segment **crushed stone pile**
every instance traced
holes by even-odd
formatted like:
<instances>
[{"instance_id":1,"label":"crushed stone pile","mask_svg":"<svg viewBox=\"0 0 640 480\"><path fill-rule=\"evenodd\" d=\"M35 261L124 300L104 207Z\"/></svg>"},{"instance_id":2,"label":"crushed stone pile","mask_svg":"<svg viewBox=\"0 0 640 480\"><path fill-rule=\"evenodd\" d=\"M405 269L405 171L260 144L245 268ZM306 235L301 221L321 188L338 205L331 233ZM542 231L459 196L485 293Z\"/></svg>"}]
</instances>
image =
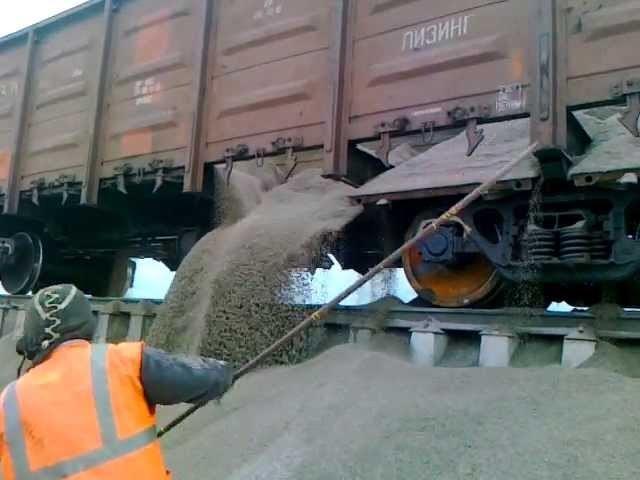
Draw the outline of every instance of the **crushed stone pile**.
<instances>
[{"instance_id":1,"label":"crushed stone pile","mask_svg":"<svg viewBox=\"0 0 640 480\"><path fill-rule=\"evenodd\" d=\"M301 275L293 285L290 268L309 263L316 253L323 249L332 236L359 215L362 207L355 204L347 197L354 189L344 184L322 178L320 170L313 169L302 172L287 183L263 194L249 214L237 221L247 209L238 214L232 200L245 197L242 185L219 204L234 212L234 217L203 238L184 261L177 273L162 310L153 325L148 339L149 343L174 352L202 354L224 359L238 366L249 360L293 328L302 319L303 313L286 300L299 296L310 287ZM319 339L311 331L272 359L272 363L291 363L303 358Z\"/></svg>"},{"instance_id":2,"label":"crushed stone pile","mask_svg":"<svg viewBox=\"0 0 640 480\"><path fill-rule=\"evenodd\" d=\"M240 380L219 405L211 404L163 439L167 461L174 477L184 480L218 479L237 480L315 480L333 479L374 480L428 479L451 480L606 479L636 479L640 473L640 458L637 441L640 436L640 381L626 376L637 372L640 352L601 344L589 368L572 370L557 367L494 369L468 368L425 368L411 365L401 351L399 338L381 339L369 350L356 345L340 345L300 365L257 371ZM13 380L17 363L14 341L9 337L0 340L0 380L5 384ZM160 408L161 425L186 407Z\"/></svg>"},{"instance_id":3,"label":"crushed stone pile","mask_svg":"<svg viewBox=\"0 0 640 480\"><path fill-rule=\"evenodd\" d=\"M621 346L604 342L600 342L597 347L595 354L580 367L583 368L589 368L605 370L622 375L635 378L640 378L640 346L636 345L625 345Z\"/></svg>"},{"instance_id":4,"label":"crushed stone pile","mask_svg":"<svg viewBox=\"0 0 640 480\"><path fill-rule=\"evenodd\" d=\"M557 367L512 369L419 368L395 356L347 345L337 347L305 363L258 372L242 379L219 406L208 407L166 438L167 459L176 479L281 480L361 479L365 480L422 479L522 480L533 479L636 479L640 473L640 382L605 370L568 370ZM168 419L180 409L162 410L161 415Z\"/></svg>"}]
</instances>

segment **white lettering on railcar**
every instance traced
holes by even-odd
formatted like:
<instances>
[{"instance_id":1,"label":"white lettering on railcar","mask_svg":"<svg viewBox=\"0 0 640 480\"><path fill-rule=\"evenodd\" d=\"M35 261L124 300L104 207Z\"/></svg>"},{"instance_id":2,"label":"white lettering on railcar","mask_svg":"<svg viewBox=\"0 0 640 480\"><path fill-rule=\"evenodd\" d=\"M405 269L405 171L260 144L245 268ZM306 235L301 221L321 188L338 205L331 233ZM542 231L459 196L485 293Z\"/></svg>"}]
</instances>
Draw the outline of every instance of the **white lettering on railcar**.
<instances>
[{"instance_id":1,"label":"white lettering on railcar","mask_svg":"<svg viewBox=\"0 0 640 480\"><path fill-rule=\"evenodd\" d=\"M282 14L284 10L284 3L278 3L274 0L265 0L263 8L258 10L254 13L253 18L256 22L264 18L269 18L277 16Z\"/></svg>"},{"instance_id":2,"label":"white lettering on railcar","mask_svg":"<svg viewBox=\"0 0 640 480\"><path fill-rule=\"evenodd\" d=\"M499 87L496 103L496 109L497 113L516 113L524 110L526 103L524 86L520 84L513 84L511 85L504 85Z\"/></svg>"},{"instance_id":3,"label":"white lettering on railcar","mask_svg":"<svg viewBox=\"0 0 640 480\"><path fill-rule=\"evenodd\" d=\"M415 117L433 115L440 114L444 111L442 107L432 107L434 108L430 108L422 110L414 111L411 115Z\"/></svg>"},{"instance_id":4,"label":"white lettering on railcar","mask_svg":"<svg viewBox=\"0 0 640 480\"><path fill-rule=\"evenodd\" d=\"M153 77L149 77L148 79L136 81L134 85L134 95L136 98L136 105L145 105L153 103L153 99L155 94L161 90L161 84Z\"/></svg>"},{"instance_id":5,"label":"white lettering on railcar","mask_svg":"<svg viewBox=\"0 0 640 480\"><path fill-rule=\"evenodd\" d=\"M404 33L402 43L402 51L413 50L420 50L444 42L464 37L468 34L471 15L465 15L448 19L435 23L412 29Z\"/></svg>"},{"instance_id":6,"label":"white lettering on railcar","mask_svg":"<svg viewBox=\"0 0 640 480\"><path fill-rule=\"evenodd\" d=\"M14 82L10 82L0 83L0 97L17 97L19 88L17 82L13 81Z\"/></svg>"}]
</instances>

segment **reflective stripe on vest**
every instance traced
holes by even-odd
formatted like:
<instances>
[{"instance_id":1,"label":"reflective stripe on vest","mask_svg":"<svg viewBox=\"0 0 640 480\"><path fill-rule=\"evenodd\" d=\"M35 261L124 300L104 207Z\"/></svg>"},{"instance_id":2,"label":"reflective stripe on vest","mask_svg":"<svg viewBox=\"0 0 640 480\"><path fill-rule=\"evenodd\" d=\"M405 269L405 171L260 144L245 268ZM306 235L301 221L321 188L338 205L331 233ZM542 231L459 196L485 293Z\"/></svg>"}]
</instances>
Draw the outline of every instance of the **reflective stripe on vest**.
<instances>
[{"instance_id":1,"label":"reflective stripe on vest","mask_svg":"<svg viewBox=\"0 0 640 480\"><path fill-rule=\"evenodd\" d=\"M56 480L66 478L97 467L123 456L133 453L157 441L156 427L151 427L125 440L118 440L108 384L107 363L108 346L104 344L92 345L91 354L91 364L92 386L102 441L102 445L100 449L34 472L29 467L24 433L21 422L21 415L15 382L7 387L3 406L5 422L5 437L12 462L16 480Z\"/></svg>"}]
</instances>

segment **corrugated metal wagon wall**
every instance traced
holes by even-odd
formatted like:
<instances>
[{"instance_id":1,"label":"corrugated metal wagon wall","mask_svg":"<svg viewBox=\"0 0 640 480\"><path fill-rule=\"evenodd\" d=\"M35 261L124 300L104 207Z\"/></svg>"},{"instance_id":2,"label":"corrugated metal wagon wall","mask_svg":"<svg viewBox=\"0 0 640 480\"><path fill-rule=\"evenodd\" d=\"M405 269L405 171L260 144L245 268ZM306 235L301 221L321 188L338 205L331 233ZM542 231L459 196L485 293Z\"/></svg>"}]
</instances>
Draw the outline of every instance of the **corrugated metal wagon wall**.
<instances>
[{"instance_id":1,"label":"corrugated metal wagon wall","mask_svg":"<svg viewBox=\"0 0 640 480\"><path fill-rule=\"evenodd\" d=\"M199 107L199 80L204 66L202 57L210 2L206 0L108 0L93 2L4 40L0 47L0 175L9 193L5 202L5 213L14 213L18 210L19 192L29 192L50 184L80 186L71 193L82 194L82 203L96 204L100 180L147 167L185 168L190 174L196 138L193 134Z\"/></svg>"},{"instance_id":2,"label":"corrugated metal wagon wall","mask_svg":"<svg viewBox=\"0 0 640 480\"><path fill-rule=\"evenodd\" d=\"M626 0L326 0L97 0L0 41L0 184L5 195L4 213L17 213L20 195L32 198L43 185L55 185L89 205L97 202L101 179L163 168L184 171L184 191L201 191L205 165L305 149L323 149L326 173L338 176L347 174L347 142L531 114L544 103L555 111L617 100L639 91L640 61L635 53L640 23L640 10L636 1ZM542 143L562 142L563 134L549 136L551 131L564 128L562 120L539 120L547 126L533 128Z\"/></svg>"}]
</instances>

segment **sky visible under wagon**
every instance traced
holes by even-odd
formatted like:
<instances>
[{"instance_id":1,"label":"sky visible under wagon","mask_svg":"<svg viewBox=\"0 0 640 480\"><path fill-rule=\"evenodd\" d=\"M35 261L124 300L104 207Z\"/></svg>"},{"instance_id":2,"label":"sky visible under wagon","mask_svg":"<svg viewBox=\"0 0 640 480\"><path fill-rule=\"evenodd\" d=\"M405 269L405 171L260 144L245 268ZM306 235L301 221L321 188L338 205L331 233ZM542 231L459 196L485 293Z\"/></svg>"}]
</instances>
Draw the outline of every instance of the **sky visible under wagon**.
<instances>
[{"instance_id":1,"label":"sky visible under wagon","mask_svg":"<svg viewBox=\"0 0 640 480\"><path fill-rule=\"evenodd\" d=\"M4 36L14 32L76 6L85 2L85 0L2 0L2 12L0 15L0 36Z\"/></svg>"}]
</instances>

